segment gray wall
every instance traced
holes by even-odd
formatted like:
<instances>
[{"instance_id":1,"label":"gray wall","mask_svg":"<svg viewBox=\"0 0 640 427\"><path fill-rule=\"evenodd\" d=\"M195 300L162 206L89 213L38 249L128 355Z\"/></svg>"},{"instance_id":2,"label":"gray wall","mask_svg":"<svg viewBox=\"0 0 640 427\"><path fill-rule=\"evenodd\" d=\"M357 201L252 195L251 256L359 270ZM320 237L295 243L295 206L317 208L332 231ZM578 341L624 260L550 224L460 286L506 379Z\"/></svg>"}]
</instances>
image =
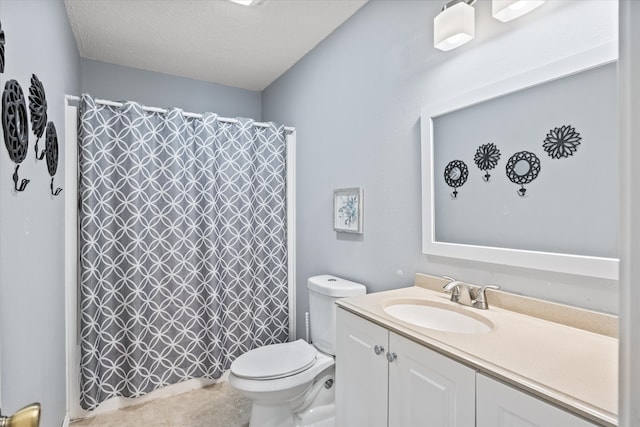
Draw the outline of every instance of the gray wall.
<instances>
[{"instance_id":1,"label":"gray wall","mask_svg":"<svg viewBox=\"0 0 640 427\"><path fill-rule=\"evenodd\" d=\"M315 274L330 273L365 283L371 293L412 284L414 272L448 275L474 283L495 283L509 291L609 312L618 311L618 282L446 258L428 257L421 252L420 139L419 114L424 105L455 96L617 38L617 17L616 2L591 1L587 2L563 1L549 2L533 13L505 25L490 17L490 2L476 2L476 39L461 48L448 52L437 51L432 46L432 21L444 2L430 1L373 0L263 92L263 119L282 122L297 127L297 240L298 336L304 333L302 313L307 310L306 278ZM337 234L332 228L332 192L334 188L364 186L364 235Z\"/></svg>"},{"instance_id":2,"label":"gray wall","mask_svg":"<svg viewBox=\"0 0 640 427\"><path fill-rule=\"evenodd\" d=\"M147 71L81 58L81 88L83 93L88 93L97 98L119 101L125 100L136 101L148 106L159 107L176 107L191 112L213 112L226 117L245 117L261 120L261 94L258 92L154 72Z\"/></svg>"},{"instance_id":3,"label":"gray wall","mask_svg":"<svg viewBox=\"0 0 640 427\"><path fill-rule=\"evenodd\" d=\"M3 142L0 155L0 318L1 405L4 413L11 413L30 402L39 401L43 406L42 427L59 426L63 421L66 405L65 342L64 231L64 198L69 195L63 190L59 197L51 198L49 191L50 180L45 162L36 162L32 149L36 139L30 131L29 152L20 169L20 175L32 180L24 193L12 194L12 165ZM32 73L36 74L43 83L47 95L49 120L54 122L57 129L61 155L56 177L56 185L64 187L64 94L79 92L79 57L62 0L0 0L0 17L6 40L5 51L6 65L2 80L17 79L27 97Z\"/></svg>"}]
</instances>

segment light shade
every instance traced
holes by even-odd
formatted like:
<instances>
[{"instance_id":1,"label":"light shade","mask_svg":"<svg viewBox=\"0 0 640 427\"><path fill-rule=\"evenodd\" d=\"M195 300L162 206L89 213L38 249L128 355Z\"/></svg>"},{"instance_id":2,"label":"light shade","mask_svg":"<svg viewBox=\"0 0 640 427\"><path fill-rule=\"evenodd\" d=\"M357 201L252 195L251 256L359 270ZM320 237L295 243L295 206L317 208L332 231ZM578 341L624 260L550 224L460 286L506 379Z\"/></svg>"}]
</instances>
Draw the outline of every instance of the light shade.
<instances>
[{"instance_id":1,"label":"light shade","mask_svg":"<svg viewBox=\"0 0 640 427\"><path fill-rule=\"evenodd\" d=\"M493 17L503 22L507 22L517 18L535 9L543 4L546 0L492 0L492 13Z\"/></svg>"},{"instance_id":2,"label":"light shade","mask_svg":"<svg viewBox=\"0 0 640 427\"><path fill-rule=\"evenodd\" d=\"M257 4L261 2L263 0L229 0L229 1L245 6L252 6Z\"/></svg>"},{"instance_id":3,"label":"light shade","mask_svg":"<svg viewBox=\"0 0 640 427\"><path fill-rule=\"evenodd\" d=\"M475 11L473 7L468 4L463 2L459 2L441 11L434 19L434 47L441 50L446 51L456 48L468 42L474 38L475 34Z\"/></svg>"}]
</instances>

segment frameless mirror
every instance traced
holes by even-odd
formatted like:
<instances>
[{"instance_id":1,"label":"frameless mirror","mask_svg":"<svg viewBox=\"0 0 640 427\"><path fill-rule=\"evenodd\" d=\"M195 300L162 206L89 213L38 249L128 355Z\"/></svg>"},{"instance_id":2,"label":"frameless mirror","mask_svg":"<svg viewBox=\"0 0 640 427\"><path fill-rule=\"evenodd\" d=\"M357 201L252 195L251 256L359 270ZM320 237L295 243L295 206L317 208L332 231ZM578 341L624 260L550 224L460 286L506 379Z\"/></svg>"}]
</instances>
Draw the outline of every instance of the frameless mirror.
<instances>
[{"instance_id":1,"label":"frameless mirror","mask_svg":"<svg viewBox=\"0 0 640 427\"><path fill-rule=\"evenodd\" d=\"M515 165L514 170L517 175L522 177L526 175L531 169L530 163L528 161L523 159L524 160L519 160Z\"/></svg>"},{"instance_id":2,"label":"frameless mirror","mask_svg":"<svg viewBox=\"0 0 640 427\"><path fill-rule=\"evenodd\" d=\"M461 174L461 170L457 167L455 167L451 169L449 173L449 176L451 180L456 181L460 178Z\"/></svg>"}]
</instances>

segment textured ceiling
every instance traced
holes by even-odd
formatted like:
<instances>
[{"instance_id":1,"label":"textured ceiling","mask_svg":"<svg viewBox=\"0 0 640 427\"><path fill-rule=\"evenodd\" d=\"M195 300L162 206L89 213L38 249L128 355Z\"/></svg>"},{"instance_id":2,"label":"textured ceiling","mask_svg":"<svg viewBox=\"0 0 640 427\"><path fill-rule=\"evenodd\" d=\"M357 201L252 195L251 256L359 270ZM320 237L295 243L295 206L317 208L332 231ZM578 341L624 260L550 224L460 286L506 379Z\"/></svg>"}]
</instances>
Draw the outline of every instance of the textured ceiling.
<instances>
[{"instance_id":1,"label":"textured ceiling","mask_svg":"<svg viewBox=\"0 0 640 427\"><path fill-rule=\"evenodd\" d=\"M80 54L84 58L259 91L265 88L365 4L369 0L265 0L254 7L246 7L223 0L65 0L66 8Z\"/></svg>"}]
</instances>

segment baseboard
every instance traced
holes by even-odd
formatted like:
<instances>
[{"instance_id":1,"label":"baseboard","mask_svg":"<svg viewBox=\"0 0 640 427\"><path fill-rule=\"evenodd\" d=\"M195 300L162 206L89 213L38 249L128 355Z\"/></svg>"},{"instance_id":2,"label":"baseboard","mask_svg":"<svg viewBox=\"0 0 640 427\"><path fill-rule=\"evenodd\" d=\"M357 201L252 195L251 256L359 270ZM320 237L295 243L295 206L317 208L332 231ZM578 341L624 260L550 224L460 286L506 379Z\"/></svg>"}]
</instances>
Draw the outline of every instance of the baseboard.
<instances>
[{"instance_id":1,"label":"baseboard","mask_svg":"<svg viewBox=\"0 0 640 427\"><path fill-rule=\"evenodd\" d=\"M67 412L66 411L65 416L61 425L61 427L69 427L70 421L69 413Z\"/></svg>"}]
</instances>

